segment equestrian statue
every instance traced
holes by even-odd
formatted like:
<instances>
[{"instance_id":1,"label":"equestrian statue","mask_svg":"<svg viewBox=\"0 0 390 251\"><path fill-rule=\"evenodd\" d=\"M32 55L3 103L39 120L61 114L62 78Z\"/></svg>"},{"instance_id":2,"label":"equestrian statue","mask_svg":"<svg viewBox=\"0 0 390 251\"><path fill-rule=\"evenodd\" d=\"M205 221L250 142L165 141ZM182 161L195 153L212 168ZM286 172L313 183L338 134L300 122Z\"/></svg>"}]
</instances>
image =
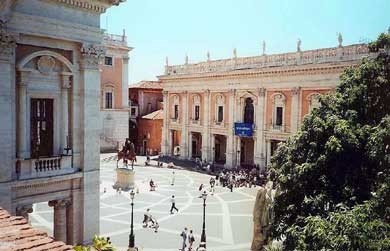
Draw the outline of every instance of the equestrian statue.
<instances>
[{"instance_id":1,"label":"equestrian statue","mask_svg":"<svg viewBox=\"0 0 390 251\"><path fill-rule=\"evenodd\" d=\"M136 158L135 148L133 143L131 142L129 138L128 139L127 137L124 145L121 151L118 150L117 159L117 167L118 169L118 164L121 159L123 159L123 163L128 169L128 161L131 161L131 167L133 171L134 169L134 162L137 161Z\"/></svg>"}]
</instances>

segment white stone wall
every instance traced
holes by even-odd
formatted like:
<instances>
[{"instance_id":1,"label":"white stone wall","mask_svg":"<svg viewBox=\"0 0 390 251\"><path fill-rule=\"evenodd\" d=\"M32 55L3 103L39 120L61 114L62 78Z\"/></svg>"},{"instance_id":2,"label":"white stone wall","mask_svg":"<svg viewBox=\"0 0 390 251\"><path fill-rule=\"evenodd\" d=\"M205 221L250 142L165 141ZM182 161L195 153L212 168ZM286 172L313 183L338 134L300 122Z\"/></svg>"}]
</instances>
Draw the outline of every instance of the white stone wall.
<instances>
[{"instance_id":1,"label":"white stone wall","mask_svg":"<svg viewBox=\"0 0 390 251\"><path fill-rule=\"evenodd\" d=\"M125 139L129 137L129 110L102 110L101 112L102 130L100 140L101 147L100 148L101 151L109 151L117 149L117 142L119 142L119 146L123 146Z\"/></svg>"}]
</instances>

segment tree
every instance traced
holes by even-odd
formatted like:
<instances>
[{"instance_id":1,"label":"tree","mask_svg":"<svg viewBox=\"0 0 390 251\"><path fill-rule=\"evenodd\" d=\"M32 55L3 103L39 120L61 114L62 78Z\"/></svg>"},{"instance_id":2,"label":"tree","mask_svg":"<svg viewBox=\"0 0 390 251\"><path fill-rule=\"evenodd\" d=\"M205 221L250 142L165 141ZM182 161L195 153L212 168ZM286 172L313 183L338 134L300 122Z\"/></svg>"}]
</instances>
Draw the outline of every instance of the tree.
<instances>
[{"instance_id":1,"label":"tree","mask_svg":"<svg viewBox=\"0 0 390 251\"><path fill-rule=\"evenodd\" d=\"M76 246L74 249L77 251L113 251L117 250L111 245L111 243L108 238L96 236L96 234L93 239L92 244L91 246Z\"/></svg>"},{"instance_id":2,"label":"tree","mask_svg":"<svg viewBox=\"0 0 390 251\"><path fill-rule=\"evenodd\" d=\"M376 41L369 45L370 50L379 54L375 59L365 59L356 67L347 68L340 78L341 82L336 91L320 97L321 109L315 109L304 119L301 129L285 143L279 146L272 160L270 170L281 192L275 201L275 220L273 232L275 238L283 237L286 250L364 250L381 250L377 247L390 247L390 191L389 187L390 179L390 60L389 52L390 44L390 34L381 34ZM367 242L367 246L362 246L362 242ZM340 242L344 245L332 245Z\"/></svg>"}]
</instances>

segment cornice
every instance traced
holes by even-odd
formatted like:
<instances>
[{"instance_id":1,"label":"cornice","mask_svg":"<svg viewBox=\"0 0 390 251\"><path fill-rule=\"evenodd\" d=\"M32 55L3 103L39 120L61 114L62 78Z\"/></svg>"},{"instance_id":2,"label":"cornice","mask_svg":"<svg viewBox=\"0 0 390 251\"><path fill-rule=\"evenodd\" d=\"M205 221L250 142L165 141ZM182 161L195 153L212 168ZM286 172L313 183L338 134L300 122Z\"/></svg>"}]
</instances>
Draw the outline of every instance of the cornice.
<instances>
[{"instance_id":1,"label":"cornice","mask_svg":"<svg viewBox=\"0 0 390 251\"><path fill-rule=\"evenodd\" d=\"M76 8L83 9L88 11L100 13L104 13L108 8L114 5L118 5L121 3L127 1L125 0L50 0L56 2Z\"/></svg>"}]
</instances>

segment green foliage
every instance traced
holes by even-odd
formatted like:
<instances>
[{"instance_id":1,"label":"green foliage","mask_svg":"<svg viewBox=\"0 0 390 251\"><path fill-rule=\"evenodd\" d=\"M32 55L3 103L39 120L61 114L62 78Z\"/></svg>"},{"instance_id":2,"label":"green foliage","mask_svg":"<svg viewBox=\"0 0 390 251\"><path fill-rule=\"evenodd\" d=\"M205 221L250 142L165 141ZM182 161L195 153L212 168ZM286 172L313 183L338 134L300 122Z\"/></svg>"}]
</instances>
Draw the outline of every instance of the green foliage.
<instances>
[{"instance_id":1,"label":"green foliage","mask_svg":"<svg viewBox=\"0 0 390 251\"><path fill-rule=\"evenodd\" d=\"M74 247L75 251L115 251L116 249L109 243L105 237L99 237L95 235L93 239L93 244L90 246L78 246Z\"/></svg>"},{"instance_id":2,"label":"green foliage","mask_svg":"<svg viewBox=\"0 0 390 251\"><path fill-rule=\"evenodd\" d=\"M390 149L390 58L387 51L381 48L390 48L390 34L381 34L377 41L370 44L370 50L380 52L376 59L364 59L358 67L347 69L340 78L341 82L334 92L320 97L321 108L313 110L304 120L300 131L285 143L280 145L273 158L270 170L281 191L275 202L275 222L273 232L276 238L285 237L284 243L286 250L382 250L388 249L390 232Z\"/></svg>"}]
</instances>

